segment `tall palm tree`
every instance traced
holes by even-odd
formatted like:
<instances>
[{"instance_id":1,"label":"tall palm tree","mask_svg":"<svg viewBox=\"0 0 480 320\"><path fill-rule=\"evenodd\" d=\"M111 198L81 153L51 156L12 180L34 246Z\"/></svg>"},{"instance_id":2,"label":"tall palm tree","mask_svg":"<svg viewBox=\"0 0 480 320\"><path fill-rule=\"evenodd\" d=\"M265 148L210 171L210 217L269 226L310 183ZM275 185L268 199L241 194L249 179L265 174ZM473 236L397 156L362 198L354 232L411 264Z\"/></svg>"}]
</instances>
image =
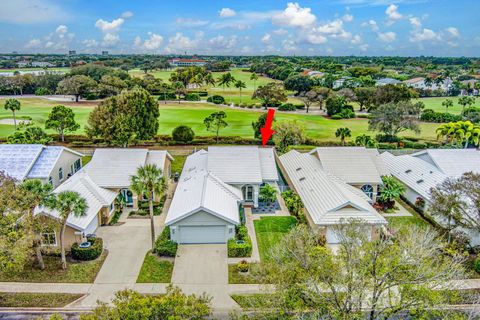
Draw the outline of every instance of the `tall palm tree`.
<instances>
[{"instance_id":1,"label":"tall palm tree","mask_svg":"<svg viewBox=\"0 0 480 320\"><path fill-rule=\"evenodd\" d=\"M258 79L259 78L257 74L255 72L251 74L250 79L251 80L253 81L254 91L253 89L254 93L256 89L256 82Z\"/></svg>"},{"instance_id":2,"label":"tall palm tree","mask_svg":"<svg viewBox=\"0 0 480 320\"><path fill-rule=\"evenodd\" d=\"M15 111L16 111L20 110L21 106L21 102L16 99L10 98L12 99L7 99L4 106L5 110L9 110L12 111L13 115L14 125L15 131L17 127L16 119L16 116Z\"/></svg>"},{"instance_id":3,"label":"tall palm tree","mask_svg":"<svg viewBox=\"0 0 480 320\"><path fill-rule=\"evenodd\" d=\"M343 127L345 128L338 128L336 131L335 135L336 137L340 137L342 146L345 146L346 140L347 137L351 137L351 131L349 128Z\"/></svg>"},{"instance_id":4,"label":"tall palm tree","mask_svg":"<svg viewBox=\"0 0 480 320\"><path fill-rule=\"evenodd\" d=\"M161 196L165 192L167 188L166 180L162 173L162 170L153 164L148 164L138 168L136 175L130 178L131 184L130 188L139 196L143 196L147 198L149 202L149 211L151 223L151 234L152 250L154 249L155 239L154 214L153 209L153 204L155 195Z\"/></svg>"},{"instance_id":5,"label":"tall palm tree","mask_svg":"<svg viewBox=\"0 0 480 320\"><path fill-rule=\"evenodd\" d=\"M212 75L212 72L211 74L210 72L205 75L203 80L206 85L213 85L211 86L215 85L216 82Z\"/></svg>"},{"instance_id":6,"label":"tall palm tree","mask_svg":"<svg viewBox=\"0 0 480 320\"><path fill-rule=\"evenodd\" d=\"M35 251L38 264L40 269L44 271L45 267L41 250L41 234L43 231L45 226L42 222L42 220L34 216L34 211L37 206L46 206L51 199L52 193L51 195L52 187L50 184L43 184L39 179L35 179L31 180L26 180L19 186L26 191L29 196L30 208L30 215L29 220L32 224L32 230L34 235L33 244Z\"/></svg>"},{"instance_id":7,"label":"tall palm tree","mask_svg":"<svg viewBox=\"0 0 480 320\"><path fill-rule=\"evenodd\" d=\"M78 217L85 216L87 211L88 207L86 200L78 193L73 191L64 191L55 195L54 199L48 206L52 209L54 209L58 211L60 217L61 223L60 242L61 250L62 268L65 270L67 266L65 252L65 248L64 239L67 220L71 215Z\"/></svg>"},{"instance_id":8,"label":"tall palm tree","mask_svg":"<svg viewBox=\"0 0 480 320\"><path fill-rule=\"evenodd\" d=\"M242 89L246 88L246 83L244 81L238 80L234 83L235 88L239 89L240 103L242 102Z\"/></svg>"},{"instance_id":9,"label":"tall palm tree","mask_svg":"<svg viewBox=\"0 0 480 320\"><path fill-rule=\"evenodd\" d=\"M222 74L217 80L217 84L223 87L223 91L225 91L225 87L230 87L230 84L235 81L235 79L232 75L231 73L224 73L226 74Z\"/></svg>"},{"instance_id":10,"label":"tall palm tree","mask_svg":"<svg viewBox=\"0 0 480 320\"><path fill-rule=\"evenodd\" d=\"M443 105L446 109L446 113L448 113L448 109L449 107L453 107L453 101L451 99L447 99L442 102L442 107Z\"/></svg>"}]
</instances>

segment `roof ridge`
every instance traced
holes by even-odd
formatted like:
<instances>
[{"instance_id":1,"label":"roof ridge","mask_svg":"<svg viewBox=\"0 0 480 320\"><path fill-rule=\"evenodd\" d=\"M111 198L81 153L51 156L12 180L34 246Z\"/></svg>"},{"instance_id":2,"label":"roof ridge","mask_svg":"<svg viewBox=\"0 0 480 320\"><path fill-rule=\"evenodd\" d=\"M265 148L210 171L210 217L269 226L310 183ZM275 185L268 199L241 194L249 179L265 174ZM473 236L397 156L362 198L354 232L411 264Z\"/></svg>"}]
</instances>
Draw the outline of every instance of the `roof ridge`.
<instances>
[{"instance_id":1,"label":"roof ridge","mask_svg":"<svg viewBox=\"0 0 480 320\"><path fill-rule=\"evenodd\" d=\"M237 199L238 199L238 196L231 191L228 187L225 186L228 184L226 184L219 178L215 176L212 172L208 172L207 175L207 177L211 177L212 180L224 190L232 196Z\"/></svg>"},{"instance_id":2,"label":"roof ridge","mask_svg":"<svg viewBox=\"0 0 480 320\"><path fill-rule=\"evenodd\" d=\"M95 189L95 186L101 188L95 184L89 177L88 175L85 175L79 178L79 179L86 187L95 197L99 201L103 204L106 204L107 202L105 198ZM91 181L91 185L90 183Z\"/></svg>"}]
</instances>

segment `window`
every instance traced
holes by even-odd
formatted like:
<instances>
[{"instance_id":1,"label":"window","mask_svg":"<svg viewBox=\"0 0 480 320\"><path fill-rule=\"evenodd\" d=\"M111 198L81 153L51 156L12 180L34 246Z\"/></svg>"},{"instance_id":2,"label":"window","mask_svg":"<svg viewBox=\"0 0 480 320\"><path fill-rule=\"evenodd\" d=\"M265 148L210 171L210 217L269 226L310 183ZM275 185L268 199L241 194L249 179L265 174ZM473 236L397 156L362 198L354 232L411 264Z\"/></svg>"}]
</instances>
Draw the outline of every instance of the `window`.
<instances>
[{"instance_id":1,"label":"window","mask_svg":"<svg viewBox=\"0 0 480 320\"><path fill-rule=\"evenodd\" d=\"M112 202L109 207L109 212L112 212L114 209L114 203Z\"/></svg>"},{"instance_id":2,"label":"window","mask_svg":"<svg viewBox=\"0 0 480 320\"><path fill-rule=\"evenodd\" d=\"M43 232L42 234L42 238L41 242L43 246L56 246L57 244L56 234L54 230L45 230L44 234Z\"/></svg>"},{"instance_id":3,"label":"window","mask_svg":"<svg viewBox=\"0 0 480 320\"><path fill-rule=\"evenodd\" d=\"M76 172L80 170L81 168L81 161L82 160L78 159L74 162L74 172Z\"/></svg>"},{"instance_id":4,"label":"window","mask_svg":"<svg viewBox=\"0 0 480 320\"><path fill-rule=\"evenodd\" d=\"M59 168L59 173L58 174L60 182L62 179L63 181L63 168Z\"/></svg>"},{"instance_id":5,"label":"window","mask_svg":"<svg viewBox=\"0 0 480 320\"><path fill-rule=\"evenodd\" d=\"M53 186L53 179L50 175L48 182L49 184Z\"/></svg>"},{"instance_id":6,"label":"window","mask_svg":"<svg viewBox=\"0 0 480 320\"><path fill-rule=\"evenodd\" d=\"M373 186L369 185L363 185L361 188L361 189L368 197L372 199L373 197Z\"/></svg>"},{"instance_id":7,"label":"window","mask_svg":"<svg viewBox=\"0 0 480 320\"><path fill-rule=\"evenodd\" d=\"M253 186L249 185L242 187L243 195L244 199L247 201L251 201L253 200L254 190Z\"/></svg>"}]
</instances>

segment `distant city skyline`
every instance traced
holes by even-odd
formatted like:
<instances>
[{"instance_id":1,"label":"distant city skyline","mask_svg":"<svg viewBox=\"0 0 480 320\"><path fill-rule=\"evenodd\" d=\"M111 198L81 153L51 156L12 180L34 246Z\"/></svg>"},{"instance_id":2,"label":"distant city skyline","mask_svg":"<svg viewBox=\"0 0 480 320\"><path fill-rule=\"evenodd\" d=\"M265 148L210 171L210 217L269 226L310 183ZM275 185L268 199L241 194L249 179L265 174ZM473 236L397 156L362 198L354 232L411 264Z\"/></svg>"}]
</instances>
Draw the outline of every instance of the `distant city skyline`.
<instances>
[{"instance_id":1,"label":"distant city skyline","mask_svg":"<svg viewBox=\"0 0 480 320\"><path fill-rule=\"evenodd\" d=\"M71 0L66 1L46 0L1 0L0 5L0 53L66 53L73 49L80 53L101 53L106 50L111 54L126 54L135 53L188 55L311 55L430 56L480 56L480 6L473 0L448 1L444 0L413 0L387 1L383 0L281 1L254 1L250 0L221 2L217 1L178 1L174 2L143 0L132 1L112 0L93 1Z\"/></svg>"}]
</instances>

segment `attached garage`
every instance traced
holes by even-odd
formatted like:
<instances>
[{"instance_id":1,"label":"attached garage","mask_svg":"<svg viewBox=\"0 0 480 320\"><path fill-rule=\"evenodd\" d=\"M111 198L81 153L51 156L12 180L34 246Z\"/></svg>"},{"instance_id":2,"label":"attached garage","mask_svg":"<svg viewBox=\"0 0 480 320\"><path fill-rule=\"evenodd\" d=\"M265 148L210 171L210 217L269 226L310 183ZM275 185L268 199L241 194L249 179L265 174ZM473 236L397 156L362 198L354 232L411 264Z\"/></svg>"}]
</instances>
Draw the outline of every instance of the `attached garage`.
<instances>
[{"instance_id":1,"label":"attached garage","mask_svg":"<svg viewBox=\"0 0 480 320\"><path fill-rule=\"evenodd\" d=\"M180 226L178 229L178 235L179 243L187 244L204 243L224 243L226 238L226 226Z\"/></svg>"}]
</instances>

